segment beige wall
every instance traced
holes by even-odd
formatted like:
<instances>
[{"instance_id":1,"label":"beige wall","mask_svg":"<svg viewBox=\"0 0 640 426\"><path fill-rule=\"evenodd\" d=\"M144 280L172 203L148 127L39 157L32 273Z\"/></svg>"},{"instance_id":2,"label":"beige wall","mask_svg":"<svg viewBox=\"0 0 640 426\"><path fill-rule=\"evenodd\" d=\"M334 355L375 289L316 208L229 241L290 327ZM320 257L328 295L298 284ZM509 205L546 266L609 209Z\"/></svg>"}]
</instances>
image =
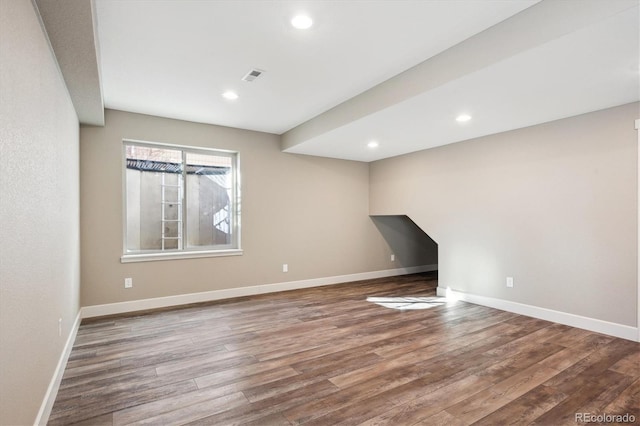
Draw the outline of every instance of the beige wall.
<instances>
[{"instance_id":1,"label":"beige wall","mask_svg":"<svg viewBox=\"0 0 640 426\"><path fill-rule=\"evenodd\" d=\"M633 120L640 116L639 104L636 103L371 163L370 199L371 214L407 214L439 244L439 286L474 294L508 300L630 326L636 326L637 292L637 138ZM514 288L505 288L506 276L514 276Z\"/></svg>"},{"instance_id":2,"label":"beige wall","mask_svg":"<svg viewBox=\"0 0 640 426\"><path fill-rule=\"evenodd\" d=\"M368 215L369 165L364 163L284 154L279 149L279 137L275 135L107 110L105 128L81 127L81 163L82 289L82 305L86 306L156 297L397 268L399 264L389 261L390 249ZM240 153L242 181L242 256L120 264L122 249L122 138L234 150ZM124 289L123 281L125 277L133 277L133 289ZM289 264L289 273L282 273L282 263Z\"/></svg>"},{"instance_id":3,"label":"beige wall","mask_svg":"<svg viewBox=\"0 0 640 426\"><path fill-rule=\"evenodd\" d=\"M2 240L0 247L0 425L33 424L79 309L79 241L78 120L31 1L0 1L0 233ZM58 318L62 318L62 336L58 335Z\"/></svg>"}]
</instances>

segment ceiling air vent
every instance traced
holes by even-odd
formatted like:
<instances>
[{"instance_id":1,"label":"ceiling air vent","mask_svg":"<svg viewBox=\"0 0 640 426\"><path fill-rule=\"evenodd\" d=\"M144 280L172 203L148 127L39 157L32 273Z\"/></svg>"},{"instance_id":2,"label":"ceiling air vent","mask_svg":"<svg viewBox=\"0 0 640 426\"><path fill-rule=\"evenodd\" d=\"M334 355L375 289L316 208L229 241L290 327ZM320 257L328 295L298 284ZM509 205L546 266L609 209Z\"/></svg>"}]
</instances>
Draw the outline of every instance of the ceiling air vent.
<instances>
[{"instance_id":1,"label":"ceiling air vent","mask_svg":"<svg viewBox=\"0 0 640 426\"><path fill-rule=\"evenodd\" d=\"M244 81L248 82L252 82L263 74L265 71L258 69L252 69L241 79Z\"/></svg>"}]
</instances>

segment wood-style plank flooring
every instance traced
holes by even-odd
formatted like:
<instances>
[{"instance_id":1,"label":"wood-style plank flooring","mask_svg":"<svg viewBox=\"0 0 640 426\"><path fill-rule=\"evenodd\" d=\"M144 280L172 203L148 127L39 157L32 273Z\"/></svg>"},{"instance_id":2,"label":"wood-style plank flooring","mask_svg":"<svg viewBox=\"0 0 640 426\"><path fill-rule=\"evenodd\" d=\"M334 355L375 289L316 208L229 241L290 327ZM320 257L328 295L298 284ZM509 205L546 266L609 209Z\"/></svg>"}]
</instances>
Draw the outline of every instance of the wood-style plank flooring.
<instances>
[{"instance_id":1,"label":"wood-style plank flooring","mask_svg":"<svg viewBox=\"0 0 640 426\"><path fill-rule=\"evenodd\" d=\"M436 425L575 424L575 413L608 414L633 414L640 423L640 344L579 329L462 302L449 303L423 310L394 310L365 301L368 296L434 296L437 278L434 272L249 297L141 314L82 322L48 424L122 425L127 424L188 425Z\"/></svg>"}]
</instances>

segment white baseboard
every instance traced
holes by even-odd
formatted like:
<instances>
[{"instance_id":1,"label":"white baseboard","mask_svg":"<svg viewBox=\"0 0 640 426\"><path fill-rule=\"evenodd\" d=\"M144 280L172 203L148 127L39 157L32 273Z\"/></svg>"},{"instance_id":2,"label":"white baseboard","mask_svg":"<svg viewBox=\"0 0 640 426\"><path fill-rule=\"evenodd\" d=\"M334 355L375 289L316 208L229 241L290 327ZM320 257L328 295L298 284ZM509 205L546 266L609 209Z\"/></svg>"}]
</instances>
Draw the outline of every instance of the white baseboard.
<instances>
[{"instance_id":1,"label":"white baseboard","mask_svg":"<svg viewBox=\"0 0 640 426\"><path fill-rule=\"evenodd\" d=\"M451 293L456 299L476 304L549 321L587 330L612 336L634 341L640 341L639 337L638 328L577 315L501 299L477 295L451 290ZM447 289L442 287L437 287L437 296L447 296Z\"/></svg>"},{"instance_id":2,"label":"white baseboard","mask_svg":"<svg viewBox=\"0 0 640 426\"><path fill-rule=\"evenodd\" d=\"M34 425L46 425L50 416L66 366L82 319L81 310L80 310L77 315L68 337L49 385L37 416Z\"/></svg>"},{"instance_id":3,"label":"white baseboard","mask_svg":"<svg viewBox=\"0 0 640 426\"><path fill-rule=\"evenodd\" d=\"M178 295L98 305L86 306L82 308L82 318L87 318L118 314L153 309L232 298L313 287L337 284L356 281L425 272L437 270L437 264L377 271L337 276L270 284L244 287Z\"/></svg>"}]
</instances>

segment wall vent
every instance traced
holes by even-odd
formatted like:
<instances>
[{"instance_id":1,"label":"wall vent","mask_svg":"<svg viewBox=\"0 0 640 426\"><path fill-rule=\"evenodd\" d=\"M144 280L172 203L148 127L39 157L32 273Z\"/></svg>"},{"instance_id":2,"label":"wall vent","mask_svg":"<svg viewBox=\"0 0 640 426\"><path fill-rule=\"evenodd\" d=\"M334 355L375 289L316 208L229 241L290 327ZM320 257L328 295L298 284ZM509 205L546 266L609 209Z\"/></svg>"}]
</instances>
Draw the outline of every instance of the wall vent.
<instances>
[{"instance_id":1,"label":"wall vent","mask_svg":"<svg viewBox=\"0 0 640 426\"><path fill-rule=\"evenodd\" d=\"M248 82L252 82L259 77L266 71L262 70L253 68L241 79L244 81Z\"/></svg>"}]
</instances>

